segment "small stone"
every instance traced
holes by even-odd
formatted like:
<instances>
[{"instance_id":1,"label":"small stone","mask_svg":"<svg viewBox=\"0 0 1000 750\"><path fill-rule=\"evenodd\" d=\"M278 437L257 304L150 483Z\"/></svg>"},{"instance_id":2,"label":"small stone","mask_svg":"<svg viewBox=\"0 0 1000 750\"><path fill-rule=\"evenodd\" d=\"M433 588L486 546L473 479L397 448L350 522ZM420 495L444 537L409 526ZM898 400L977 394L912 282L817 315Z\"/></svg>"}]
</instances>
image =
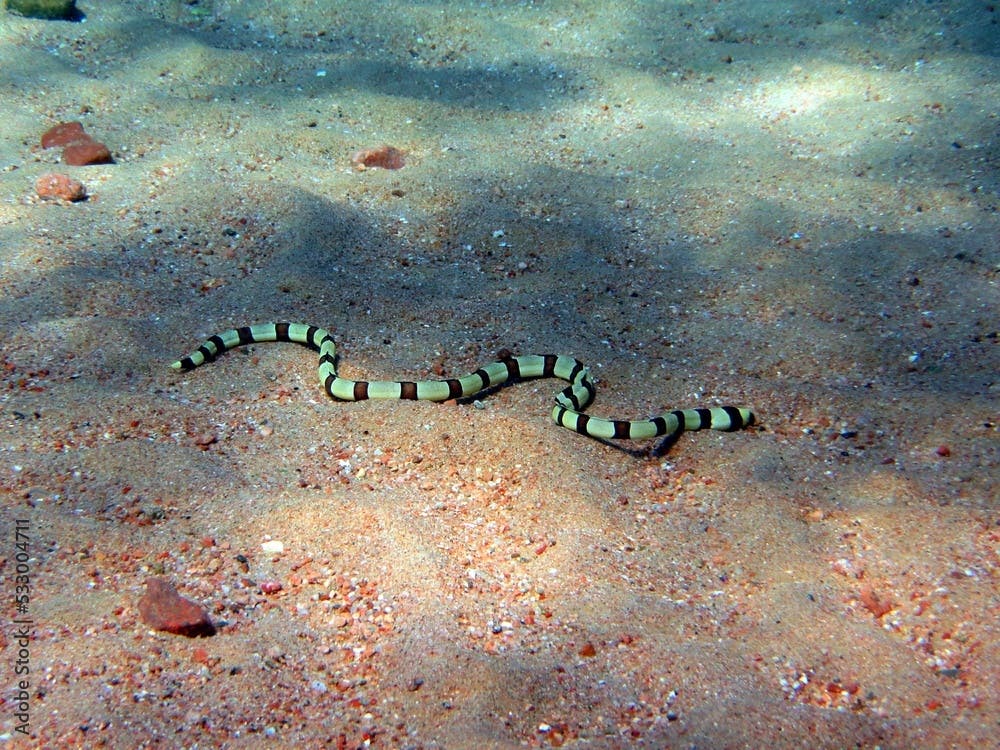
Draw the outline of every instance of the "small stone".
<instances>
[{"instance_id":1,"label":"small stone","mask_svg":"<svg viewBox=\"0 0 1000 750\"><path fill-rule=\"evenodd\" d=\"M180 596L173 585L163 577L151 577L146 582L147 592L141 599L138 606L142 621L154 629L188 637L210 636L215 634L216 630L205 609L190 600Z\"/></svg>"},{"instance_id":2,"label":"small stone","mask_svg":"<svg viewBox=\"0 0 1000 750\"><path fill-rule=\"evenodd\" d=\"M262 551L269 554L280 554L284 552L284 544L279 540L269 540L261 544Z\"/></svg>"},{"instance_id":3,"label":"small stone","mask_svg":"<svg viewBox=\"0 0 1000 750\"><path fill-rule=\"evenodd\" d=\"M331 618L330 623L333 627L338 629L346 627L350 624L350 619L346 616L341 614L337 614Z\"/></svg>"},{"instance_id":4,"label":"small stone","mask_svg":"<svg viewBox=\"0 0 1000 750\"><path fill-rule=\"evenodd\" d=\"M859 593L859 597L863 606L871 612L876 619L880 619L886 614L895 608L895 605L890 598L878 594L869 584L862 587Z\"/></svg>"},{"instance_id":5,"label":"small stone","mask_svg":"<svg viewBox=\"0 0 1000 750\"><path fill-rule=\"evenodd\" d=\"M592 658L596 656L596 649L592 642L587 641L581 648L578 653L581 657L586 658Z\"/></svg>"},{"instance_id":6,"label":"small stone","mask_svg":"<svg viewBox=\"0 0 1000 750\"><path fill-rule=\"evenodd\" d=\"M352 163L360 170L375 167L394 170L402 168L405 164L404 153L400 150L390 145L383 145L376 148L360 150L352 156Z\"/></svg>"},{"instance_id":7,"label":"small stone","mask_svg":"<svg viewBox=\"0 0 1000 750\"><path fill-rule=\"evenodd\" d=\"M36 194L43 200L59 200L74 202L85 200L87 196L85 187L81 182L63 174L53 173L47 173L37 179L35 185Z\"/></svg>"},{"instance_id":8,"label":"small stone","mask_svg":"<svg viewBox=\"0 0 1000 750\"><path fill-rule=\"evenodd\" d=\"M212 445L218 442L218 436L213 432L204 432L194 437L194 442L201 450L207 450Z\"/></svg>"},{"instance_id":9,"label":"small stone","mask_svg":"<svg viewBox=\"0 0 1000 750\"><path fill-rule=\"evenodd\" d=\"M88 138L68 144L63 150L62 159L64 163L73 166L82 166L114 163L111 153L106 145Z\"/></svg>"},{"instance_id":10,"label":"small stone","mask_svg":"<svg viewBox=\"0 0 1000 750\"><path fill-rule=\"evenodd\" d=\"M58 124L46 131L41 137L41 144L42 148L50 148L58 146L64 146L78 141L87 140L90 138L86 133L81 123L77 121Z\"/></svg>"},{"instance_id":11,"label":"small stone","mask_svg":"<svg viewBox=\"0 0 1000 750\"><path fill-rule=\"evenodd\" d=\"M281 591L283 587L281 581L271 580L261 582L259 586L262 593L266 595L270 595L275 594Z\"/></svg>"},{"instance_id":12,"label":"small stone","mask_svg":"<svg viewBox=\"0 0 1000 750\"><path fill-rule=\"evenodd\" d=\"M64 163L74 166L79 166L114 163L111 153L106 145L95 140L86 133L81 123L77 121L58 124L46 131L41 138L41 144L43 148L50 148L60 146L64 147L62 158Z\"/></svg>"}]
</instances>

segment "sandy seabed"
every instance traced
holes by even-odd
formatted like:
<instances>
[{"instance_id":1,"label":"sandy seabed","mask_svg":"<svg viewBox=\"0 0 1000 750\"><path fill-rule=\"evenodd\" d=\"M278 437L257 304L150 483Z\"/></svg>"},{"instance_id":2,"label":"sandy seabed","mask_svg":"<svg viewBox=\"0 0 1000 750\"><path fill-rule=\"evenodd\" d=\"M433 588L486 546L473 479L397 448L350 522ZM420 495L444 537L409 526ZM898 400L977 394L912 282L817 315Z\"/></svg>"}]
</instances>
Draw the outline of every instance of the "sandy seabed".
<instances>
[{"instance_id":1,"label":"sandy seabed","mask_svg":"<svg viewBox=\"0 0 1000 750\"><path fill-rule=\"evenodd\" d=\"M1000 8L986 2L542 3L80 2L80 24L0 17L0 588L3 616L0 745L15 747L329 747L986 748L1000 732L998 426ZM464 375L500 351L570 354L589 364L599 382L593 413L638 418L671 408L736 403L754 408L759 425L738 433L692 432L671 446L601 443L558 428L547 416L558 381L530 381L493 391L475 404L329 401L315 378L316 354L290 343L246 346L193 373L173 374L168 364L220 329L269 320L314 323L335 334L344 376L404 380ZM150 630L137 609L150 576L162 576L209 611L219 633L197 640ZM68 167L38 140L51 125L76 120L113 151L114 165ZM39 200L34 180L54 170L84 182L89 200L73 204ZM354 169L351 154L386 143L405 153L403 169Z\"/></svg>"}]
</instances>

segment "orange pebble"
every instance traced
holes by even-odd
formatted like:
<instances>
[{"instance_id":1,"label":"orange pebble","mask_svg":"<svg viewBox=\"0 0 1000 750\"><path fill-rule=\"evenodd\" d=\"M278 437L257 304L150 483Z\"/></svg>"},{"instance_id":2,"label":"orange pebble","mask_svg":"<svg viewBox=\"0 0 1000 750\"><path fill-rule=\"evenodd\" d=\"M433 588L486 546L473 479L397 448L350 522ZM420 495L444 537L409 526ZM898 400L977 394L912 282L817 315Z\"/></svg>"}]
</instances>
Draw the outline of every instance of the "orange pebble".
<instances>
[{"instance_id":1,"label":"orange pebble","mask_svg":"<svg viewBox=\"0 0 1000 750\"><path fill-rule=\"evenodd\" d=\"M396 170L406 165L403 152L397 148L387 145L383 145L376 148L361 150L352 155L352 162L358 170L374 167Z\"/></svg>"},{"instance_id":2,"label":"orange pebble","mask_svg":"<svg viewBox=\"0 0 1000 750\"><path fill-rule=\"evenodd\" d=\"M41 198L47 200L62 200L72 202L82 201L87 197L86 190L82 183L63 174L53 173L47 173L37 179L35 185L36 194Z\"/></svg>"}]
</instances>

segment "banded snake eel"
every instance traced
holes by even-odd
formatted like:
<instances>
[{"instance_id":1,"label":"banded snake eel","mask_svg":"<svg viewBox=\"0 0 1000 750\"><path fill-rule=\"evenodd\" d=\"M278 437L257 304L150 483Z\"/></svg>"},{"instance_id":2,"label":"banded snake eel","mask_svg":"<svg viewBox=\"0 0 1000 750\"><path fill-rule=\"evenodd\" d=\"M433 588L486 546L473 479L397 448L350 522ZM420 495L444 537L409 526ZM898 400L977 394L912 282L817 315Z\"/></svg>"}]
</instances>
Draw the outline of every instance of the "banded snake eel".
<instances>
[{"instance_id":1,"label":"banded snake eel","mask_svg":"<svg viewBox=\"0 0 1000 750\"><path fill-rule=\"evenodd\" d=\"M420 381L355 381L337 375L335 364L335 343L330 333L322 328L298 323L269 323L231 329L210 337L195 351L172 364L175 371L191 370L238 346L264 342L292 342L305 345L319 352L318 378L328 395L337 400L391 399L439 401L471 397L486 389L521 379L556 377L570 384L555 397L552 419L562 427L598 439L622 439L641 440L665 436L671 440L685 431L705 429L732 431L754 424L754 414L746 408L729 406L675 410L648 419L624 420L595 417L582 413L595 397L596 389L587 368L575 358L563 355L503 355L500 359L460 378Z\"/></svg>"}]
</instances>

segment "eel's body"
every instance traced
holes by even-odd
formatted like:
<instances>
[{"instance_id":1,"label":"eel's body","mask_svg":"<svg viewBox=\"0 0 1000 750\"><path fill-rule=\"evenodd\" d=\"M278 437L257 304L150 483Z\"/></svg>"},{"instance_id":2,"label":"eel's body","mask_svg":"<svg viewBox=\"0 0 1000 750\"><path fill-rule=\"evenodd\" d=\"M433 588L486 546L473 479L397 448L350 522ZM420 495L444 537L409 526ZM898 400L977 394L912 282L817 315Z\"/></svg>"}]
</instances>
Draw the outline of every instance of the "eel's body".
<instances>
[{"instance_id":1,"label":"eel's body","mask_svg":"<svg viewBox=\"0 0 1000 750\"><path fill-rule=\"evenodd\" d=\"M333 399L352 401L371 399L397 399L442 401L472 396L486 389L519 379L556 377L571 384L556 396L551 418L558 424L581 434L600 439L648 439L664 436L673 438L685 431L707 429L732 431L754 424L754 414L746 408L729 406L675 410L648 419L624 420L595 417L582 413L594 398L596 390L586 367L575 358L563 355L532 355L510 356L486 365L463 377L429 381L353 381L338 375L335 366L335 342L328 331L314 326L294 323L270 323L232 329L212 336L195 351L172 364L174 370L190 370L212 360L225 351L246 344L277 341L299 343L319 351L319 381Z\"/></svg>"}]
</instances>

